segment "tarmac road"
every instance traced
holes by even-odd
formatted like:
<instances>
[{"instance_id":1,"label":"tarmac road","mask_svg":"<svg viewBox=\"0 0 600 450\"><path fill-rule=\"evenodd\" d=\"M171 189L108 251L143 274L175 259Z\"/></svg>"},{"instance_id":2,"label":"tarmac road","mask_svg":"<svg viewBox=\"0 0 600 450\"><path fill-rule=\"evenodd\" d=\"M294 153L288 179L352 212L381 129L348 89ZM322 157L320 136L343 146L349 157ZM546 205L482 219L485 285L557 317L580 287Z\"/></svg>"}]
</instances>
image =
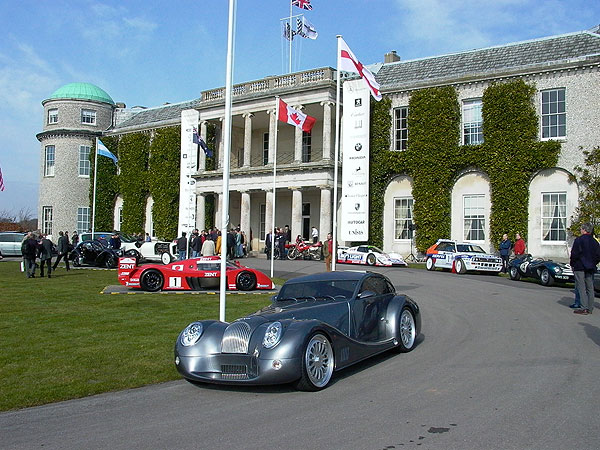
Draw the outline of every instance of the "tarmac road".
<instances>
[{"instance_id":1,"label":"tarmac road","mask_svg":"<svg viewBox=\"0 0 600 450\"><path fill-rule=\"evenodd\" d=\"M179 381L0 414L0 448L20 448L112 449L157 448L214 449L219 448L354 449L600 449L600 308L593 315L578 317L568 307L573 297L571 290L559 287L544 288L534 283L512 281L498 276L464 275L403 268L380 268L394 283L398 291L407 293L421 305L424 332L417 347L409 354L385 354L338 373L328 388L318 393L297 392L288 386L239 388L207 385L199 386ZM284 277L323 270L324 264L306 261L277 261L275 276ZM241 262L269 273L269 261L249 258ZM338 271L352 267L338 264Z\"/></svg>"}]
</instances>

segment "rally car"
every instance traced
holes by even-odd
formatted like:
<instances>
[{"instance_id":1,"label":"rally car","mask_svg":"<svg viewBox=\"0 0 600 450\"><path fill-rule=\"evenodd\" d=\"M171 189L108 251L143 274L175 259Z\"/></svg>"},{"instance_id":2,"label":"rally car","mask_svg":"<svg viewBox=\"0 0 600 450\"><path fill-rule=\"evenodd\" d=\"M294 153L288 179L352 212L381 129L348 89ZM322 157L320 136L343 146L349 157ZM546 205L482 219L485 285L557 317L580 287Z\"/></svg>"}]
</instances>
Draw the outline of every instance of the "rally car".
<instances>
[{"instance_id":1,"label":"rally car","mask_svg":"<svg viewBox=\"0 0 600 450\"><path fill-rule=\"evenodd\" d=\"M220 285L221 264L219 256L208 256L179 261L164 265L153 264L138 266L134 257L119 258L118 280L122 285L133 288L140 288L147 291L154 292L161 290L190 290L219 289ZM257 289L271 290L275 287L271 279L261 272L257 270L242 266L237 262L228 262L226 267L227 289L247 291Z\"/></svg>"},{"instance_id":2,"label":"rally car","mask_svg":"<svg viewBox=\"0 0 600 450\"><path fill-rule=\"evenodd\" d=\"M375 266L406 266L408 265L400 254L394 253L385 253L377 247L369 245L360 245L362 246L349 247L339 247L337 251L337 263L359 264Z\"/></svg>"},{"instance_id":3,"label":"rally car","mask_svg":"<svg viewBox=\"0 0 600 450\"><path fill-rule=\"evenodd\" d=\"M466 242L459 242L452 240L440 239L433 245L427 249L426 256L426 268L431 271L437 268L451 269L457 273L463 274L469 271L488 272L499 273L502 268L502 262L501 258L487 253L478 245Z\"/></svg>"}]
</instances>

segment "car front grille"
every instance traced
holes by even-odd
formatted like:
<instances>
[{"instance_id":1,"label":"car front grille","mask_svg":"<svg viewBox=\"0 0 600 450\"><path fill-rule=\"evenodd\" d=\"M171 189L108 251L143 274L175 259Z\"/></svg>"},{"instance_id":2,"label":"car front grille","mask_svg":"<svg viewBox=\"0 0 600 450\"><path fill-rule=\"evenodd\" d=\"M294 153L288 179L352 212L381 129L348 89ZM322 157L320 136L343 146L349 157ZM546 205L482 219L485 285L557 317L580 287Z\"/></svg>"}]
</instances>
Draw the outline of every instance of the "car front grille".
<instances>
[{"instance_id":1,"label":"car front grille","mask_svg":"<svg viewBox=\"0 0 600 450\"><path fill-rule=\"evenodd\" d=\"M242 380L249 379L248 370L247 365L231 364L225 364L221 366L221 378L228 380Z\"/></svg>"},{"instance_id":2,"label":"car front grille","mask_svg":"<svg viewBox=\"0 0 600 450\"><path fill-rule=\"evenodd\" d=\"M246 354L248 351L248 347L251 334L250 326L247 322L239 321L231 324L227 327L223 335L222 342L222 353L231 353Z\"/></svg>"}]
</instances>

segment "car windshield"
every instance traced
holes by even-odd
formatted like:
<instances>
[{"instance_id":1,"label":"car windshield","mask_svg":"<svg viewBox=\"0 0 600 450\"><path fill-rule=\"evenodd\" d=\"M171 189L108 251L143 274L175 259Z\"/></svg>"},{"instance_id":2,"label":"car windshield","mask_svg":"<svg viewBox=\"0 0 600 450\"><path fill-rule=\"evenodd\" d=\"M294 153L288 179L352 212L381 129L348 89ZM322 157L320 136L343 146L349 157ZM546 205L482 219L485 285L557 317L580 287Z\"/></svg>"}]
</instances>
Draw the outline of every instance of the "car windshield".
<instances>
[{"instance_id":1,"label":"car windshield","mask_svg":"<svg viewBox=\"0 0 600 450\"><path fill-rule=\"evenodd\" d=\"M477 245L469 244L457 244L457 251L460 252L482 253L486 253L485 252L482 248Z\"/></svg>"},{"instance_id":2,"label":"car windshield","mask_svg":"<svg viewBox=\"0 0 600 450\"><path fill-rule=\"evenodd\" d=\"M383 255L384 251L374 246L370 246L372 247L369 247L371 251L378 252L378 253L382 253Z\"/></svg>"},{"instance_id":3,"label":"car windshield","mask_svg":"<svg viewBox=\"0 0 600 450\"><path fill-rule=\"evenodd\" d=\"M289 283L283 285L277 298L278 301L295 300L306 298L312 298L335 297L340 296L345 299L351 299L358 282L357 280L326 280L308 283Z\"/></svg>"}]
</instances>

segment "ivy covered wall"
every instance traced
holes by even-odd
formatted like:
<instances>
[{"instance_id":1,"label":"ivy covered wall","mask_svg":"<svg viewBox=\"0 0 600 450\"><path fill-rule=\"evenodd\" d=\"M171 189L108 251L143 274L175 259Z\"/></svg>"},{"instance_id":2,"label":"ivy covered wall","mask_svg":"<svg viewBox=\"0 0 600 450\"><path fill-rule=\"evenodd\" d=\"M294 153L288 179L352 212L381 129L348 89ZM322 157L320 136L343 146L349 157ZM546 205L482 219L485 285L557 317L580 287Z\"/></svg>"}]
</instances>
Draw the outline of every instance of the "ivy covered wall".
<instances>
[{"instance_id":1,"label":"ivy covered wall","mask_svg":"<svg viewBox=\"0 0 600 450\"><path fill-rule=\"evenodd\" d=\"M390 99L385 99L380 102L372 102L371 125L371 139L370 234L375 245L383 246L383 215L385 190L394 176L407 175L413 178L413 220L417 228L416 247L423 252L439 238L449 238L451 229L451 190L457 178L467 169L477 169L487 174L491 186L490 241L497 246L505 230L519 230L526 236L528 214L529 184L533 175L538 171L556 166L561 144L554 141L538 142L538 120L533 101L536 87L519 80L492 84L483 92L483 122L484 144L473 146L460 146L461 114L456 88L450 86L424 89L413 92L408 104L408 137L407 150L403 152L389 151L392 122Z\"/></svg>"},{"instance_id":2,"label":"ivy covered wall","mask_svg":"<svg viewBox=\"0 0 600 450\"><path fill-rule=\"evenodd\" d=\"M119 191L119 186L117 172L117 166L112 159L105 157L98 158L97 175L97 184L95 216L95 230L104 231L112 231L114 223L113 220L115 199ZM91 169L90 178L90 191L89 193L90 203L93 209L94 183L94 169L96 151L95 142L90 152ZM118 137L102 137L102 142L115 156L119 157L118 146ZM90 221L92 220L90 215Z\"/></svg>"}]
</instances>

